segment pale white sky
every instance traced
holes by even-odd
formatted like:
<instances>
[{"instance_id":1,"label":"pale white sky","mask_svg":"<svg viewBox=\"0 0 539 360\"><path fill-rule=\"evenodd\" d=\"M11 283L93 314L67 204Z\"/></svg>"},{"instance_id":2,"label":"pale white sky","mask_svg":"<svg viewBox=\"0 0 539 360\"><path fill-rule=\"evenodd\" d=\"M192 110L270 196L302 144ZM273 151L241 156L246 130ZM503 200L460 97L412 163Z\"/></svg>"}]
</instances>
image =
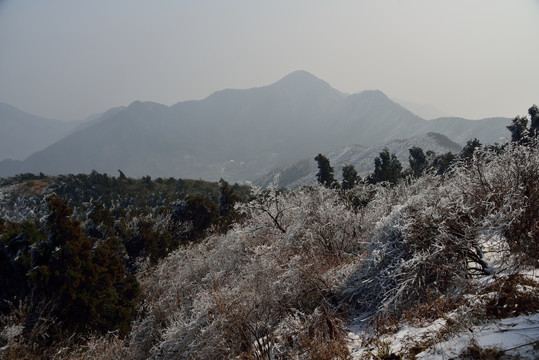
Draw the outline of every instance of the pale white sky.
<instances>
[{"instance_id":1,"label":"pale white sky","mask_svg":"<svg viewBox=\"0 0 539 360\"><path fill-rule=\"evenodd\" d=\"M0 0L0 101L41 116L66 120L77 119L137 100L152 101L170 105L180 101L203 98L222 88L246 88L267 85L298 69L307 70L339 90L350 93L371 89L380 89L390 97L432 105L451 115L472 118L524 115L531 105L539 102L539 0L280 0L265 1L243 0L100 0L84 1L62 0Z\"/></svg>"}]
</instances>

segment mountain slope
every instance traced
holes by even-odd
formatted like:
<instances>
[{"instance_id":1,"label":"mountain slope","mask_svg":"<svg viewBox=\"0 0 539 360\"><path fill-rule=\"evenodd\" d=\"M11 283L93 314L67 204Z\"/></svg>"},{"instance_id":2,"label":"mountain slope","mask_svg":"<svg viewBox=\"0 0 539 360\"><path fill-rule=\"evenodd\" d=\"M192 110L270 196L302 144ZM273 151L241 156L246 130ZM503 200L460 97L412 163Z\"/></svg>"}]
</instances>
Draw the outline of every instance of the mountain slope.
<instances>
[{"instance_id":1,"label":"mountain slope","mask_svg":"<svg viewBox=\"0 0 539 360\"><path fill-rule=\"evenodd\" d=\"M392 101L380 91L366 91L348 96L334 89L327 83L304 71L295 71L272 85L243 90L227 90L219 91L202 100L181 102L169 107L151 102L135 102L126 108L116 108L72 134L21 162L0 162L0 176L8 176L18 172L43 172L47 174L89 172L94 169L101 172L115 173L119 168L128 175L137 177L147 175L164 177L201 178L212 180L223 178L229 181L253 180L279 166L350 144L374 145L427 132L435 123L424 120ZM490 121L484 121L479 126L462 119L450 134L466 137L471 126L479 135L484 127L490 127ZM505 133L506 129L502 126L496 132Z\"/></svg>"},{"instance_id":2,"label":"mountain slope","mask_svg":"<svg viewBox=\"0 0 539 360\"><path fill-rule=\"evenodd\" d=\"M426 132L432 131L441 133L447 136L453 140L461 144L465 144L469 139L477 138L483 143L493 144L494 143L503 143L503 138L510 138L510 133L505 127L510 124L510 119L499 117L477 120L467 120L462 118L450 117L441 117L427 122L423 129Z\"/></svg>"},{"instance_id":3,"label":"mountain slope","mask_svg":"<svg viewBox=\"0 0 539 360\"><path fill-rule=\"evenodd\" d=\"M68 134L72 127L72 124L58 120L42 118L22 111L8 104L0 103L0 160L6 159L21 160L32 154L61 139Z\"/></svg>"},{"instance_id":4,"label":"mountain slope","mask_svg":"<svg viewBox=\"0 0 539 360\"><path fill-rule=\"evenodd\" d=\"M349 145L329 152L325 154L334 170L335 178L339 180L342 179L342 168L346 165L353 165L360 176L365 177L374 170L374 160L384 148L388 148L391 153L395 153L404 168L409 167L408 157L410 152L407 150L414 146L422 148L425 152L429 150L433 151L438 154L449 152L457 153L461 150L461 146L443 135L431 132L426 134L414 136L403 140L394 140L387 143L369 147L358 145ZM257 183L263 186L267 186L273 179L275 173L280 173L279 186L290 188L298 188L305 185L312 185L317 183L316 175L318 171L317 164L313 157L301 160L275 170L260 178Z\"/></svg>"}]
</instances>

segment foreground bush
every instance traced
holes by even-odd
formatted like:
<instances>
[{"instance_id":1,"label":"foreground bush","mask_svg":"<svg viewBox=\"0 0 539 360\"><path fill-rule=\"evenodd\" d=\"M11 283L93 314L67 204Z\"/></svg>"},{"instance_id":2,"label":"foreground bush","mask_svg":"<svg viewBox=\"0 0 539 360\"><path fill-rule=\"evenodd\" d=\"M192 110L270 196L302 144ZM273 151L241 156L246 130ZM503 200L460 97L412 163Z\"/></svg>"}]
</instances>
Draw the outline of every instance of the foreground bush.
<instances>
[{"instance_id":1,"label":"foreground bush","mask_svg":"<svg viewBox=\"0 0 539 360\"><path fill-rule=\"evenodd\" d=\"M403 184L390 192L399 196L401 200L386 213L382 213L372 232L369 254L358 271L343 286L343 294L352 307L368 316L397 316L410 307L442 295L457 296L465 290L468 279L480 275L490 275L510 268L517 269L520 265L537 267L539 259L539 182L539 155L536 142L526 146L510 144L500 153L489 150L476 150L471 160L455 165L448 177L426 176L409 185ZM391 196L380 191L369 205L379 207L380 202L392 203Z\"/></svg>"}]
</instances>

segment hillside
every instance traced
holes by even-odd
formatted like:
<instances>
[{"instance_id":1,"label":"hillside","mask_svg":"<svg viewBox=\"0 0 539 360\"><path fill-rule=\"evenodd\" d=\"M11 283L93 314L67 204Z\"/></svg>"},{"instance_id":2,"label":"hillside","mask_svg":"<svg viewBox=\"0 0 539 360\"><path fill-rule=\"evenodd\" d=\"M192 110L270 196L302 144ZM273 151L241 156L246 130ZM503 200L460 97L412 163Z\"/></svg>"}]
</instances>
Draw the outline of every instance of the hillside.
<instances>
[{"instance_id":1,"label":"hillside","mask_svg":"<svg viewBox=\"0 0 539 360\"><path fill-rule=\"evenodd\" d=\"M392 101L380 91L366 91L348 96L332 88L327 83L304 71L295 71L272 85L243 90L227 90L219 91L202 100L181 102L170 107L150 102L135 102L125 108L118 108L91 122L87 126L21 161L0 161L0 177L26 172L51 174L88 173L94 170L111 174L121 169L129 176L139 177L147 175L164 177L199 178L217 181L220 177L232 182L256 179L275 168L316 154L352 144L370 146L433 131L460 139L476 137L487 144L505 135L505 129L493 120L475 121L459 120L458 126L444 125L447 120L425 121Z\"/></svg>"},{"instance_id":2,"label":"hillside","mask_svg":"<svg viewBox=\"0 0 539 360\"><path fill-rule=\"evenodd\" d=\"M338 181L342 179L342 168L347 165L353 165L360 176L365 177L374 170L374 160L380 153L385 148L396 155L398 159L405 168L409 167L409 149L415 146L422 148L425 152L430 150L438 154L442 154L448 152L458 154L462 148L460 145L452 141L445 136L435 133L429 133L422 135L414 136L410 138L401 140L395 140L387 143L369 147L358 145L349 145L329 152L325 154L334 170L335 177ZM317 183L316 176L318 169L317 164L312 155L312 157L298 161L274 170L257 180L256 183L263 186L267 186L273 181L274 173L279 173L280 177L280 185L287 188L294 189L306 185L313 185Z\"/></svg>"},{"instance_id":3,"label":"hillside","mask_svg":"<svg viewBox=\"0 0 539 360\"><path fill-rule=\"evenodd\" d=\"M26 176L5 180L0 196L4 209L9 205L15 214L30 214L25 222L0 221L0 297L0 356L5 359L38 358L93 359L113 358L136 359L294 358L301 359L360 359L503 358L511 355L523 359L537 359L538 318L539 200L539 156L537 139L522 145L511 143L501 149L478 148L470 159L456 162L444 176L429 174L393 185L363 183L346 192L317 185L283 192L274 183L266 190L254 187L250 198L236 203L231 222L197 222L213 212L223 219L227 210L219 196L219 210L201 198L187 196L176 204L172 201L188 183L172 179L147 179L111 178L102 174L60 176L56 179ZM26 294L33 295L13 309L9 303ZM190 183L191 189L210 184ZM95 313L91 319L75 315ZM24 320L39 315L37 323Z\"/></svg>"},{"instance_id":4,"label":"hillside","mask_svg":"<svg viewBox=\"0 0 539 360\"><path fill-rule=\"evenodd\" d=\"M41 150L68 135L70 131L74 128L74 124L57 120L43 118L27 113L7 104L0 103L0 160L8 159L17 160L22 160L33 153Z\"/></svg>"}]
</instances>

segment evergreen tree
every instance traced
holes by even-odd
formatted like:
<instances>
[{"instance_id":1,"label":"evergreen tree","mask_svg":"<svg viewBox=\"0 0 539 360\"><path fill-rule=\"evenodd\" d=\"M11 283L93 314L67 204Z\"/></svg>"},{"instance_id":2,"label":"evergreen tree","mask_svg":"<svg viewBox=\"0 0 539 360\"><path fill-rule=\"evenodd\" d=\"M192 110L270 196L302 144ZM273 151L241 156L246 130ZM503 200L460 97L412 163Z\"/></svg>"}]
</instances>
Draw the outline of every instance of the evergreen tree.
<instances>
[{"instance_id":1,"label":"evergreen tree","mask_svg":"<svg viewBox=\"0 0 539 360\"><path fill-rule=\"evenodd\" d=\"M321 154L319 154L314 158L316 162L317 160L319 170L317 174L317 178L318 182L328 188L335 187L336 181L334 178L334 171L330 164L329 160Z\"/></svg>"},{"instance_id":2,"label":"evergreen tree","mask_svg":"<svg viewBox=\"0 0 539 360\"><path fill-rule=\"evenodd\" d=\"M409 149L409 162L411 171L413 176L417 178L421 176L426 169L428 165L427 161L427 157L424 153L422 149L418 147L413 147Z\"/></svg>"},{"instance_id":3,"label":"evergreen tree","mask_svg":"<svg viewBox=\"0 0 539 360\"><path fill-rule=\"evenodd\" d=\"M436 172L437 175L442 175L448 170L455 159L455 155L451 152L447 152L447 153L436 155L433 160L431 166L430 164L430 169L431 169ZM432 151L431 154L435 154Z\"/></svg>"},{"instance_id":4,"label":"evergreen tree","mask_svg":"<svg viewBox=\"0 0 539 360\"><path fill-rule=\"evenodd\" d=\"M193 196L188 196L185 200L178 203L174 206L172 218L173 220L185 229L183 233L183 241L184 243L198 240L203 238L209 228L216 220L218 216L218 208L212 201L201 195L195 195Z\"/></svg>"},{"instance_id":5,"label":"evergreen tree","mask_svg":"<svg viewBox=\"0 0 539 360\"><path fill-rule=\"evenodd\" d=\"M528 109L528 113L530 116L531 121L530 126L530 132L532 136L538 136L539 134L539 108L536 106L538 105L534 105Z\"/></svg>"},{"instance_id":6,"label":"evergreen tree","mask_svg":"<svg viewBox=\"0 0 539 360\"><path fill-rule=\"evenodd\" d=\"M51 301L55 306L55 313L69 331L86 332L91 330L108 331L119 329L122 334L126 334L131 320L135 299L139 292L139 286L135 276L127 276L123 263L117 252L119 244L116 240L108 239L103 244L95 246L90 239L84 235L78 221L71 219L72 210L67 203L56 195L46 198L50 212L45 226L48 233L48 240L38 244L32 254L32 269L29 273L33 299L37 303Z\"/></svg>"},{"instance_id":7,"label":"evergreen tree","mask_svg":"<svg viewBox=\"0 0 539 360\"><path fill-rule=\"evenodd\" d=\"M532 105L528 110L528 115L530 119L530 126L528 129L528 118L519 116L513 119L511 124L506 127L511 133L511 141L523 144L529 144L530 140L531 139L539 135L539 109L536 105Z\"/></svg>"},{"instance_id":8,"label":"evergreen tree","mask_svg":"<svg viewBox=\"0 0 539 360\"><path fill-rule=\"evenodd\" d=\"M126 179L126 177L122 170L118 169L119 175L119 179L124 180Z\"/></svg>"},{"instance_id":9,"label":"evergreen tree","mask_svg":"<svg viewBox=\"0 0 539 360\"><path fill-rule=\"evenodd\" d=\"M527 127L528 119L524 117L518 116L512 120L512 124L508 125L507 128L511 133L511 141L519 143L524 142L527 137L528 131Z\"/></svg>"},{"instance_id":10,"label":"evergreen tree","mask_svg":"<svg viewBox=\"0 0 539 360\"><path fill-rule=\"evenodd\" d=\"M481 147L482 145L478 139L474 138L475 139L468 140L466 145L464 146L459 155L459 158L464 161L468 163L473 157L473 155L476 149Z\"/></svg>"},{"instance_id":11,"label":"evergreen tree","mask_svg":"<svg viewBox=\"0 0 539 360\"><path fill-rule=\"evenodd\" d=\"M229 229L232 224L241 216L235 211L234 206L236 202L240 201L240 199L234 192L232 187L224 180L220 178L219 185L219 192L220 192L218 209L219 211L218 227L220 231L225 232Z\"/></svg>"},{"instance_id":12,"label":"evergreen tree","mask_svg":"<svg viewBox=\"0 0 539 360\"><path fill-rule=\"evenodd\" d=\"M375 165L375 169L373 174L369 177L369 181L372 183L384 182L385 181L395 185L401 176L402 166L400 162L397 158L395 154L390 154L388 149L384 147L384 149L374 161Z\"/></svg>"},{"instance_id":13,"label":"evergreen tree","mask_svg":"<svg viewBox=\"0 0 539 360\"><path fill-rule=\"evenodd\" d=\"M353 165L346 165L345 167L344 165L342 172L343 176L342 187L343 190L348 190L354 188L354 186L358 184L360 180L361 180L356 171Z\"/></svg>"},{"instance_id":14,"label":"evergreen tree","mask_svg":"<svg viewBox=\"0 0 539 360\"><path fill-rule=\"evenodd\" d=\"M231 186L224 180L220 178L219 185L219 191L220 193L218 210L219 208L219 217L226 217L231 216L234 211L234 204L241 199L237 196L234 192Z\"/></svg>"}]
</instances>

